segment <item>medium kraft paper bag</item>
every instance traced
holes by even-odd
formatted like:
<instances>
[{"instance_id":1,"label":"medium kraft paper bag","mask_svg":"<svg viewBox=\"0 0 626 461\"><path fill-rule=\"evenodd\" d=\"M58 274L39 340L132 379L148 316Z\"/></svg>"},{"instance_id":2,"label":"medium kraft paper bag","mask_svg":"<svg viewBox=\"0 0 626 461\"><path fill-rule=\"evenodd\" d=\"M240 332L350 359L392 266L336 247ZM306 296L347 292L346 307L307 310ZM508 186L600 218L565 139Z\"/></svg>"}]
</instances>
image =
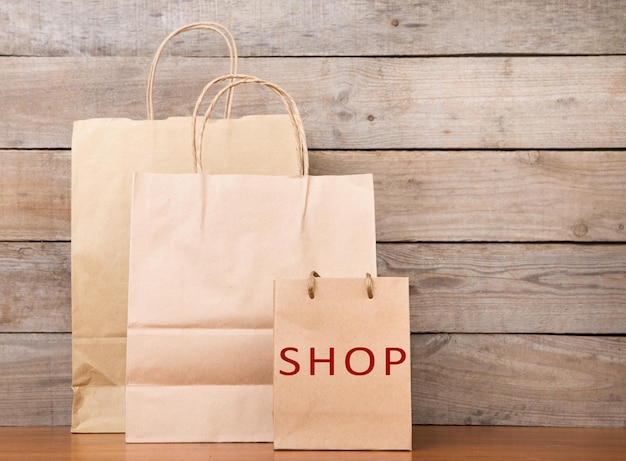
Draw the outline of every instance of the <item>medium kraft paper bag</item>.
<instances>
[{"instance_id":1,"label":"medium kraft paper bag","mask_svg":"<svg viewBox=\"0 0 626 461\"><path fill-rule=\"evenodd\" d=\"M412 449L410 335L408 278L371 278L369 274L356 278L316 278L317 274L297 279L279 278L274 281L274 449L339 450L408 450Z\"/></svg>"},{"instance_id":2,"label":"medium kraft paper bag","mask_svg":"<svg viewBox=\"0 0 626 461\"><path fill-rule=\"evenodd\" d=\"M206 29L216 32L226 39L231 51L231 73L236 71L236 49L229 32L220 25L212 23L194 23L177 30L164 40L153 61L148 86L148 120L134 120L123 118L107 118L76 121L73 128L72 151L72 242L71 251L72 273L72 386L74 393L71 432L124 432L125 370L129 228L132 175L135 171L181 173L191 173L197 169L193 152L195 146L191 135L194 117L177 117L154 121L152 106L152 90L156 68L162 49L171 38L181 32L194 29ZM293 140L291 121L285 114L245 116L239 119L217 119L208 121L204 143L224 156L204 159L204 170L210 172L277 174L299 174L300 167L292 154L297 145ZM226 112L231 108L228 97Z\"/></svg>"},{"instance_id":3,"label":"medium kraft paper bag","mask_svg":"<svg viewBox=\"0 0 626 461\"><path fill-rule=\"evenodd\" d=\"M327 274L352 276L376 269L373 179L371 175L325 176L301 176L164 174L137 173L134 178L130 247L126 401L127 415L126 442L268 442L273 440L272 405L273 279L278 276L307 276L310 266L318 267ZM300 147L292 153L302 162L307 155L304 132L295 103L278 87L261 79L248 78L237 81L228 86L254 82L268 87L279 94L288 107L295 124Z\"/></svg>"}]
</instances>

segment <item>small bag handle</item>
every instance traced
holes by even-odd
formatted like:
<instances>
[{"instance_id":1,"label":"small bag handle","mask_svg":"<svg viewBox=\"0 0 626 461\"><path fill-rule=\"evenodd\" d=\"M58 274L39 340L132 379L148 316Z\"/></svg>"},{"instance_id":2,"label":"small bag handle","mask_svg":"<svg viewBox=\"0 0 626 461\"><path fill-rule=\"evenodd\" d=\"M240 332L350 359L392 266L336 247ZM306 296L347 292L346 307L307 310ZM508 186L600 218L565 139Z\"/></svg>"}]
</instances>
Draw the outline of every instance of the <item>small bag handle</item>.
<instances>
[{"instance_id":1,"label":"small bag handle","mask_svg":"<svg viewBox=\"0 0 626 461\"><path fill-rule=\"evenodd\" d=\"M229 50L230 56L230 74L237 74L237 65L238 57L236 45L233 37L230 31L223 25L213 22L195 22L181 27L170 33L162 42L156 52L152 62L148 81L146 97L147 105L147 115L149 120L154 120L154 110L153 97L156 69L163 51L165 47L171 39L180 34L192 30L209 30L218 33L225 40ZM224 116L225 118L229 118L232 102L232 89L228 94Z\"/></svg>"},{"instance_id":2,"label":"small bag handle","mask_svg":"<svg viewBox=\"0 0 626 461\"><path fill-rule=\"evenodd\" d=\"M207 122L215 106L224 93L241 84L247 84L251 83L258 84L268 87L278 95L285 106L295 130L298 143L298 151L297 151L301 175L308 175L308 153L305 134L302 121L296 104L292 97L284 90L275 84L257 77L241 74L231 74L217 78L206 85L198 99L192 120L192 130L193 136L192 151L195 161L195 172L202 172L202 143ZM196 118L198 116L199 108L207 92L216 84L225 80L231 80L231 82L217 93L211 102L206 112L202 121L201 129L199 138L197 137Z\"/></svg>"},{"instance_id":3,"label":"small bag handle","mask_svg":"<svg viewBox=\"0 0 626 461\"><path fill-rule=\"evenodd\" d=\"M308 283L308 291L309 297L310 299L314 299L315 293L315 278L320 276L316 271L312 271L309 276Z\"/></svg>"},{"instance_id":4,"label":"small bag handle","mask_svg":"<svg viewBox=\"0 0 626 461\"><path fill-rule=\"evenodd\" d=\"M316 271L312 271L309 276L307 290L308 288L308 294L310 299L314 299L315 295L315 278L321 277ZM372 277L370 273L366 273L365 280L366 289L369 299L373 299L373 281Z\"/></svg>"}]
</instances>

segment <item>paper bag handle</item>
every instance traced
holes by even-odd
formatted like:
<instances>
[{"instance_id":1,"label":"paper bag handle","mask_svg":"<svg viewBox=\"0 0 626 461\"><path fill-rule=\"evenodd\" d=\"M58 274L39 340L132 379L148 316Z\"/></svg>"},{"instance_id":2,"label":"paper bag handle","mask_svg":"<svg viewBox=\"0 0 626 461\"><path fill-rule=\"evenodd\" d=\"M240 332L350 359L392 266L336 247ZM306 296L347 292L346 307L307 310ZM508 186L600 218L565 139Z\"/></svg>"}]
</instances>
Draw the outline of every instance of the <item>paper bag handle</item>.
<instances>
[{"instance_id":1,"label":"paper bag handle","mask_svg":"<svg viewBox=\"0 0 626 461\"><path fill-rule=\"evenodd\" d=\"M172 38L184 32L192 30L209 30L218 33L225 40L229 50L230 56L230 74L237 74L237 63L238 57L236 45L233 37L230 31L222 25L214 22L196 22L180 27L169 34L160 45L156 52L151 65L147 88L147 115L149 120L154 120L154 114L153 93L156 70L160 58L165 47ZM229 118L232 101L232 89L228 94L224 117Z\"/></svg>"},{"instance_id":2,"label":"paper bag handle","mask_svg":"<svg viewBox=\"0 0 626 461\"><path fill-rule=\"evenodd\" d=\"M314 299L315 295L315 278L320 277L320 276L316 271L312 271L309 276L308 283L308 293L310 299ZM370 273L366 273L365 281L367 294L369 299L373 299L373 281L372 277Z\"/></svg>"},{"instance_id":3,"label":"paper bag handle","mask_svg":"<svg viewBox=\"0 0 626 461\"><path fill-rule=\"evenodd\" d=\"M314 299L315 293L315 278L320 276L316 271L312 271L309 276L308 283L308 292L310 299Z\"/></svg>"},{"instance_id":4,"label":"paper bag handle","mask_svg":"<svg viewBox=\"0 0 626 461\"><path fill-rule=\"evenodd\" d=\"M305 134L302 121L296 104L292 97L284 90L277 85L257 77L241 74L231 74L217 78L206 85L201 94L196 105L192 119L192 126L193 140L192 147L195 160L195 172L202 172L202 144L205 128L209 118L215 106L224 93L241 84L253 83L262 85L268 87L279 96L286 108L295 130L298 143L298 158L301 175L308 175L308 153ZM205 114L202 122L200 136L197 138L196 125L196 118L198 114L200 105L205 95L215 84L225 80L231 80L231 82L217 93L211 102Z\"/></svg>"}]
</instances>

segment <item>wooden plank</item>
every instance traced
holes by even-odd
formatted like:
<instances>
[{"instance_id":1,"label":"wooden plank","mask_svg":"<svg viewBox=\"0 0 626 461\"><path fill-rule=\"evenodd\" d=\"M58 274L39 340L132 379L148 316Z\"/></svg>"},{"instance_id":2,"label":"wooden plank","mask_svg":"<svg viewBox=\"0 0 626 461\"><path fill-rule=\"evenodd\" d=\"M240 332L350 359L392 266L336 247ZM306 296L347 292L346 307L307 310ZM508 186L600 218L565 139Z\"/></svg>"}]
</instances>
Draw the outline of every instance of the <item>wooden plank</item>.
<instances>
[{"instance_id":1,"label":"wooden plank","mask_svg":"<svg viewBox=\"0 0 626 461\"><path fill-rule=\"evenodd\" d=\"M2 191L0 195L0 238L4 240L69 240L70 220L71 181L70 158L68 152L60 151L9 151L0 151L0 176L2 180Z\"/></svg>"},{"instance_id":2,"label":"wooden plank","mask_svg":"<svg viewBox=\"0 0 626 461\"><path fill-rule=\"evenodd\" d=\"M412 335L412 358L413 424L524 425L623 427L626 397L626 337L555 336L551 335L442 335ZM64 425L69 423L71 400L70 375L70 334L0 334L0 362L2 370L0 377L0 425Z\"/></svg>"},{"instance_id":3,"label":"wooden plank","mask_svg":"<svg viewBox=\"0 0 626 461\"><path fill-rule=\"evenodd\" d=\"M365 152L312 152L311 171L315 174L347 174L369 172L374 173L377 217L377 239L381 241L625 241L626 234L626 151L592 151L576 152L554 151L432 151L402 152L369 151Z\"/></svg>"},{"instance_id":4,"label":"wooden plank","mask_svg":"<svg viewBox=\"0 0 626 461\"><path fill-rule=\"evenodd\" d=\"M626 202L622 199L626 194L626 151L331 151L310 152L311 174L335 174L374 173L377 211L377 237L380 242L427 241L566 241L584 242L601 241L624 242L626 238ZM5 188L0 196L0 240L70 240L70 153L66 151L8 151L0 151L0 166Z\"/></svg>"},{"instance_id":5,"label":"wooden plank","mask_svg":"<svg viewBox=\"0 0 626 461\"><path fill-rule=\"evenodd\" d=\"M240 71L261 76L284 87L297 101L302 113L310 148L325 149L555 148L564 149L593 148L623 148L626 144L626 56L576 57L455 58L249 58L241 60ZM149 58L104 58L0 58L0 107L4 108L0 123L0 148L70 148L73 120L97 117L145 118L144 94ZM189 115L202 85L227 69L226 61L212 62L214 70L208 75L209 61L195 58L172 58L164 62L157 79L157 116L174 115ZM249 93L241 92L235 102L236 113L264 113L283 109L267 103L271 98L257 90Z\"/></svg>"},{"instance_id":6,"label":"wooden plank","mask_svg":"<svg viewBox=\"0 0 626 461\"><path fill-rule=\"evenodd\" d=\"M626 334L626 245L506 244L379 244L377 249L379 276L406 276L410 277L411 327L413 332L506 333L529 333Z\"/></svg>"},{"instance_id":7,"label":"wooden plank","mask_svg":"<svg viewBox=\"0 0 626 461\"><path fill-rule=\"evenodd\" d=\"M0 242L0 315L0 332L71 332L70 249L70 243L22 242L13 243L7 242Z\"/></svg>"},{"instance_id":8,"label":"wooden plank","mask_svg":"<svg viewBox=\"0 0 626 461\"><path fill-rule=\"evenodd\" d=\"M511 244L378 244L378 272L382 276L406 276L410 277L411 323L413 332L504 333L525 333L626 334L625 300L626 296L626 245ZM0 243L0 278L4 283L0 287L0 332L70 332L70 243L20 243Z\"/></svg>"},{"instance_id":9,"label":"wooden plank","mask_svg":"<svg viewBox=\"0 0 626 461\"><path fill-rule=\"evenodd\" d=\"M611 427L626 427L626 337L604 337L537 335L413 335L412 360L413 424L493 425L524 425Z\"/></svg>"},{"instance_id":10,"label":"wooden plank","mask_svg":"<svg viewBox=\"0 0 626 461\"><path fill-rule=\"evenodd\" d=\"M0 5L0 50L9 55L64 56L151 56L162 39L171 31L184 24L202 19L221 22L233 31L242 56L398 55L521 54L622 54L626 46L626 13L621 0L520 1L512 0L482 0L479 6L463 0L440 0L436 2L352 0L348 2L297 2L278 0L218 0L209 2L176 0L128 1L84 0L80 2L55 2L53 7L45 0L4 0ZM216 47L217 41L191 36L176 51L186 53L225 53L225 46Z\"/></svg>"},{"instance_id":11,"label":"wooden plank","mask_svg":"<svg viewBox=\"0 0 626 461\"><path fill-rule=\"evenodd\" d=\"M94 461L168 461L174 459L183 459L187 461L204 461L208 459L262 461L271 459L297 461L474 461L478 458L482 461L548 461L557 460L580 461L623 461L626 448L626 440L623 429L607 428L557 428L511 427L413 426L413 452L381 451L274 451L273 443L241 443L125 444L124 434L71 434L68 427L34 427L28 428L10 427L0 428L0 455L7 453L6 461L31 461L69 459L80 461L87 459Z\"/></svg>"},{"instance_id":12,"label":"wooden plank","mask_svg":"<svg viewBox=\"0 0 626 461\"><path fill-rule=\"evenodd\" d=\"M72 395L71 386L71 334L0 334L0 417L0 426L25 425L66 425L70 424Z\"/></svg>"},{"instance_id":13,"label":"wooden plank","mask_svg":"<svg viewBox=\"0 0 626 461\"><path fill-rule=\"evenodd\" d=\"M626 450L625 430L621 428L567 428L476 426L472 427L460 426L413 426L413 460L418 461L473 461L479 459L483 461L530 461L552 461L556 460L581 461L606 460L621 461Z\"/></svg>"}]
</instances>

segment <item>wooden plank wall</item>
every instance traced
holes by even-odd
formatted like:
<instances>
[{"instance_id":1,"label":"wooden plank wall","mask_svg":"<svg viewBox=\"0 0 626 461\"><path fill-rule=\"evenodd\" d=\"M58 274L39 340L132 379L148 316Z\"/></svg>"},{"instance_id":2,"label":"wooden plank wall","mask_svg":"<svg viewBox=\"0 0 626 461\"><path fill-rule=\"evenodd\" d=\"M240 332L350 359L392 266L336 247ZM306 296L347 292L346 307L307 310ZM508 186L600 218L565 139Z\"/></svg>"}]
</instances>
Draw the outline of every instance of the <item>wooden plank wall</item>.
<instances>
[{"instance_id":1,"label":"wooden plank wall","mask_svg":"<svg viewBox=\"0 0 626 461\"><path fill-rule=\"evenodd\" d=\"M626 4L621 0L441 0L436 2L400 0L301 1L281 0L117 0L2 0L0 10L0 425L56 425L70 422L70 156L72 120L94 117L144 118L144 89L151 57L162 38L178 26L200 20L214 20L231 28L240 49L240 70L281 84L298 101L310 142L312 174L375 173L379 274L410 276L413 368L413 423L626 427L626 26ZM228 70L223 43L196 31L175 41L158 72L156 98L158 116L189 115L199 89L207 80ZM280 110L264 93L242 92L236 103L236 113Z\"/></svg>"}]
</instances>

